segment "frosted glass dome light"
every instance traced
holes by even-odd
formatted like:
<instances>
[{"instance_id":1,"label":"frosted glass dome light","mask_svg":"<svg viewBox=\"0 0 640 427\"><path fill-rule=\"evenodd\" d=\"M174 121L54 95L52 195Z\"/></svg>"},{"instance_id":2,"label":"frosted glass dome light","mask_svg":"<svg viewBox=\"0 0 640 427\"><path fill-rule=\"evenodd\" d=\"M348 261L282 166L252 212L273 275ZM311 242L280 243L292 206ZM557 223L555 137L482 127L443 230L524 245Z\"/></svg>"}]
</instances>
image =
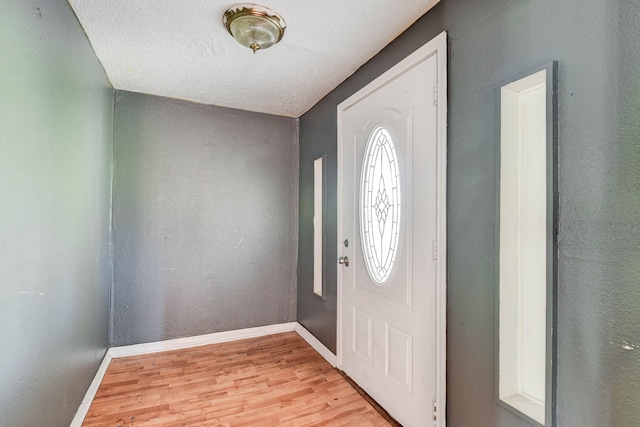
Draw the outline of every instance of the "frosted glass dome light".
<instances>
[{"instance_id":1,"label":"frosted glass dome light","mask_svg":"<svg viewBox=\"0 0 640 427\"><path fill-rule=\"evenodd\" d=\"M230 8L225 12L223 20L225 26L229 32L238 42L244 46L252 49L254 53L258 50L269 48L281 40L285 32L286 24L283 18L274 11L263 6L252 4L241 4Z\"/></svg>"}]
</instances>

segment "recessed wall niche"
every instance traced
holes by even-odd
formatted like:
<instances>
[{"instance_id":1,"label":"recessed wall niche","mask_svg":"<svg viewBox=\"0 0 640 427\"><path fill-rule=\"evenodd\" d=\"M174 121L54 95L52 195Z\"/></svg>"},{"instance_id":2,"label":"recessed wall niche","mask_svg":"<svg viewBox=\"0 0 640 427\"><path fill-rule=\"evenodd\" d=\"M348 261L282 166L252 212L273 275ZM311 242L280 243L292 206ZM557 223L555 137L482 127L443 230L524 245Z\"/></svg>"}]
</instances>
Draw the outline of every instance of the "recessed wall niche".
<instances>
[{"instance_id":1,"label":"recessed wall niche","mask_svg":"<svg viewBox=\"0 0 640 427\"><path fill-rule=\"evenodd\" d=\"M556 62L548 66L502 86L500 92L499 201L498 242L499 252L498 272L497 373L497 398L499 403L536 425L554 426L556 331L555 326L556 260L557 160L557 100Z\"/></svg>"},{"instance_id":2,"label":"recessed wall niche","mask_svg":"<svg viewBox=\"0 0 640 427\"><path fill-rule=\"evenodd\" d=\"M324 174L325 164L325 155L314 160L314 208L313 212L314 260L313 287L313 291L316 295L324 298L325 294L324 279L324 220L324 197L325 193L324 188L325 172Z\"/></svg>"}]
</instances>

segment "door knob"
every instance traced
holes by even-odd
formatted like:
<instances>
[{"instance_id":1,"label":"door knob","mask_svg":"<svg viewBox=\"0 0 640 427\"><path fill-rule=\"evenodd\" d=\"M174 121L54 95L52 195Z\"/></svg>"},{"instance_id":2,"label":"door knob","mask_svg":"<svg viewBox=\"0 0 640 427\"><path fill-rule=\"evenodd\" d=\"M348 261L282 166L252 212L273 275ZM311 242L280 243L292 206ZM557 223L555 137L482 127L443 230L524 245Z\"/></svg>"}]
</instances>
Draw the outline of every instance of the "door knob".
<instances>
[{"instance_id":1,"label":"door knob","mask_svg":"<svg viewBox=\"0 0 640 427\"><path fill-rule=\"evenodd\" d=\"M344 264L346 268L347 267L349 266L349 260L347 256L342 256L344 257L340 257L338 261L339 263L340 264Z\"/></svg>"}]
</instances>

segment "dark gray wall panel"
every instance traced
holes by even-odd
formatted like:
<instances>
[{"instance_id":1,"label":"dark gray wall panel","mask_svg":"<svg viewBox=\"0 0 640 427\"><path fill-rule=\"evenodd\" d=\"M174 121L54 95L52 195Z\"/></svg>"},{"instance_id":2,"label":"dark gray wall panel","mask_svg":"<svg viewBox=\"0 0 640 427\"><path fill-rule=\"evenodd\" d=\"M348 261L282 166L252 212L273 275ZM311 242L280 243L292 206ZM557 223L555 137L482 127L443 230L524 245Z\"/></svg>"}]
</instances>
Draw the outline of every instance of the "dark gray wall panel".
<instances>
[{"instance_id":1,"label":"dark gray wall panel","mask_svg":"<svg viewBox=\"0 0 640 427\"><path fill-rule=\"evenodd\" d=\"M493 0L489 1L444 0L300 119L300 230L298 282L298 318L331 349L335 348L336 307L312 296L311 172L313 158L324 153L335 163L336 147L336 105L445 29L449 33L448 276L448 425L454 427L486 426L515 427L527 425L494 402L495 294L496 151L498 140L497 96L499 83L557 59L559 63L559 186L560 195L558 327L558 425L587 427L640 425L640 290L640 78L640 3L625 1L542 0L538 1ZM335 264L328 264L328 278L335 278ZM327 284L331 299L335 299L335 282ZM335 224L335 212L331 212L328 223Z\"/></svg>"},{"instance_id":2,"label":"dark gray wall panel","mask_svg":"<svg viewBox=\"0 0 640 427\"><path fill-rule=\"evenodd\" d=\"M118 91L116 96L114 207L115 279L114 345L139 343L291 321L295 320L296 285L298 132L296 119L207 106L157 97Z\"/></svg>"},{"instance_id":3,"label":"dark gray wall panel","mask_svg":"<svg viewBox=\"0 0 640 427\"><path fill-rule=\"evenodd\" d=\"M113 91L69 4L63 0L41 1L2 1L0 15L0 426L68 426L84 395L108 346L110 287L110 195L112 148Z\"/></svg>"},{"instance_id":4,"label":"dark gray wall panel","mask_svg":"<svg viewBox=\"0 0 640 427\"><path fill-rule=\"evenodd\" d=\"M297 318L300 323L320 340L328 348L335 353L336 349L337 292L336 283L337 271L335 267L337 260L337 177L336 127L337 123L335 106L327 102L326 99L300 118L300 141L306 141L305 146L300 146L300 195L299 220ZM325 248L324 269L325 297L321 298L313 292L314 255L313 226L314 171L313 166L314 160L326 154L326 191L326 204L324 208Z\"/></svg>"}]
</instances>

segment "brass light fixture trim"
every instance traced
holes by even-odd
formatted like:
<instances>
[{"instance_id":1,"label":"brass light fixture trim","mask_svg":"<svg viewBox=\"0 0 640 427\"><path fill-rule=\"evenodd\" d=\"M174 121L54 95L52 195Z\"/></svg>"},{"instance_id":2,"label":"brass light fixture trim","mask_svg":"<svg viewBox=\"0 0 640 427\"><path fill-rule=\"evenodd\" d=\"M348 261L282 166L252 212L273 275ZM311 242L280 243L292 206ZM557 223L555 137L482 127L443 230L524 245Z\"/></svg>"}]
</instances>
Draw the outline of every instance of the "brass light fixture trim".
<instances>
[{"instance_id":1,"label":"brass light fixture trim","mask_svg":"<svg viewBox=\"0 0 640 427\"><path fill-rule=\"evenodd\" d=\"M286 28L286 24L283 18L276 12L266 7L254 4L239 4L228 9L225 13L223 18L223 22L229 33L241 44L252 49L254 53L259 50L268 48L277 43L282 39Z\"/></svg>"}]
</instances>

